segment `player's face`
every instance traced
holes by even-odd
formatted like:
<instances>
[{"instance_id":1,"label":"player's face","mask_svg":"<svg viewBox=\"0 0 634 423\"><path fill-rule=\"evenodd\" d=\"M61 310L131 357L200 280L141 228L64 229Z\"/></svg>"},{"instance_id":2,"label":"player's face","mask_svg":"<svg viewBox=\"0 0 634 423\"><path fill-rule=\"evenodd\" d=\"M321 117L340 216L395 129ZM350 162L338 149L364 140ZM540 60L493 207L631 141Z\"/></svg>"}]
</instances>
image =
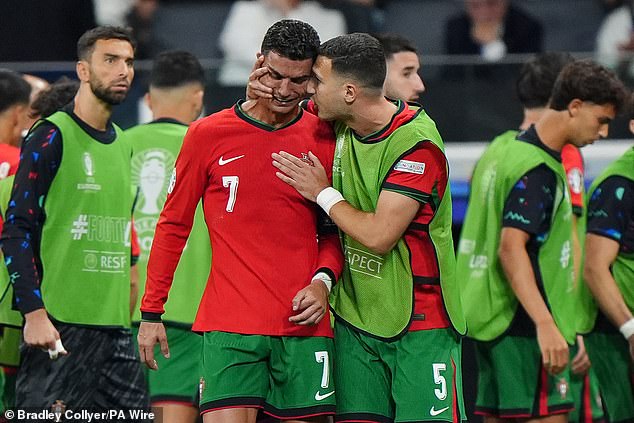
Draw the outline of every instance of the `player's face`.
<instances>
[{"instance_id":1,"label":"player's face","mask_svg":"<svg viewBox=\"0 0 634 423\"><path fill-rule=\"evenodd\" d=\"M126 97L130 88L134 75L134 52L130 43L124 40L112 39L96 41L95 46L88 64L88 81L93 92L97 98L110 105L115 105L121 103Z\"/></svg>"},{"instance_id":2,"label":"player's face","mask_svg":"<svg viewBox=\"0 0 634 423\"><path fill-rule=\"evenodd\" d=\"M307 86L311 77L312 59L298 60L293 60L282 56L274 52L271 52L266 55L263 66L266 66L270 71L262 77L263 83L273 89L273 97L270 101L270 108L277 113L289 113L294 112L299 102L306 98L307 94Z\"/></svg>"},{"instance_id":3,"label":"player's face","mask_svg":"<svg viewBox=\"0 0 634 423\"><path fill-rule=\"evenodd\" d=\"M616 113L615 108L612 104L599 105L589 102L581 102L572 110L574 122L572 122L574 134L569 141L579 148L592 143L597 140L608 136L609 123L614 119Z\"/></svg>"},{"instance_id":4,"label":"player's face","mask_svg":"<svg viewBox=\"0 0 634 423\"><path fill-rule=\"evenodd\" d=\"M415 52L404 51L393 54L387 62L387 73L384 88L386 96L393 99L400 99L404 101L414 101L418 100L420 94L425 91L425 87L418 73L420 66L419 58Z\"/></svg>"},{"instance_id":5,"label":"player's face","mask_svg":"<svg viewBox=\"0 0 634 423\"><path fill-rule=\"evenodd\" d=\"M342 110L342 104L345 91L345 87L342 79L337 76L332 70L332 60L323 56L318 56L313 67L313 76L308 87L308 94L312 95L312 99L316 106L318 114L321 119L330 120L340 119L343 117Z\"/></svg>"}]
</instances>

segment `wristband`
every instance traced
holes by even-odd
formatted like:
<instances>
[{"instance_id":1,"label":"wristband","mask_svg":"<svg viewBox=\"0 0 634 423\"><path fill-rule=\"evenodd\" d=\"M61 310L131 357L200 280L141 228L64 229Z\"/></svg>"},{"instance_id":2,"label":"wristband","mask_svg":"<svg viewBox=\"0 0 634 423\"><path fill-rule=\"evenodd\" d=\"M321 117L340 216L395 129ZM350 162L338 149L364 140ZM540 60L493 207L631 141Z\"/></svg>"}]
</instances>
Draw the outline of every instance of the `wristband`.
<instances>
[{"instance_id":1,"label":"wristband","mask_svg":"<svg viewBox=\"0 0 634 423\"><path fill-rule=\"evenodd\" d=\"M622 334L626 339L627 341L633 334L634 336L634 317L626 322L622 325L621 325L619 329Z\"/></svg>"},{"instance_id":2,"label":"wristband","mask_svg":"<svg viewBox=\"0 0 634 423\"><path fill-rule=\"evenodd\" d=\"M328 290L329 294L330 293L332 286L332 280L328 274L324 272L320 272L313 276L313 281L318 280L322 281L326 286Z\"/></svg>"},{"instance_id":3,"label":"wristband","mask_svg":"<svg viewBox=\"0 0 634 423\"><path fill-rule=\"evenodd\" d=\"M325 211L328 216L330 216L330 209L337 203L344 200L344 198L340 192L335 189L331 187L327 187L318 194L316 198L316 203Z\"/></svg>"}]
</instances>

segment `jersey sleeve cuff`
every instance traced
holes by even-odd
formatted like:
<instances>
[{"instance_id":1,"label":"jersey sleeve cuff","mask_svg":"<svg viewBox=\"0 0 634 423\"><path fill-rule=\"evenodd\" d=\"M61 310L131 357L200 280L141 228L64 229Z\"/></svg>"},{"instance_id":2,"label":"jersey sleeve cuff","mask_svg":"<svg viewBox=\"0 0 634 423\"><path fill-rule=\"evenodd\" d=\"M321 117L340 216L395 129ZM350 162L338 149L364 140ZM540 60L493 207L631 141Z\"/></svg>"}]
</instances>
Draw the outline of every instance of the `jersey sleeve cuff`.
<instances>
[{"instance_id":1,"label":"jersey sleeve cuff","mask_svg":"<svg viewBox=\"0 0 634 423\"><path fill-rule=\"evenodd\" d=\"M318 273L322 272L328 275L331 279L334 285L335 282L336 284L337 279L334 272L330 269L326 267L321 267L315 271L313 276L318 274Z\"/></svg>"},{"instance_id":2,"label":"jersey sleeve cuff","mask_svg":"<svg viewBox=\"0 0 634 423\"><path fill-rule=\"evenodd\" d=\"M162 322L162 313L158 313L152 312L141 311L141 320L147 322L155 322L157 323Z\"/></svg>"}]
</instances>

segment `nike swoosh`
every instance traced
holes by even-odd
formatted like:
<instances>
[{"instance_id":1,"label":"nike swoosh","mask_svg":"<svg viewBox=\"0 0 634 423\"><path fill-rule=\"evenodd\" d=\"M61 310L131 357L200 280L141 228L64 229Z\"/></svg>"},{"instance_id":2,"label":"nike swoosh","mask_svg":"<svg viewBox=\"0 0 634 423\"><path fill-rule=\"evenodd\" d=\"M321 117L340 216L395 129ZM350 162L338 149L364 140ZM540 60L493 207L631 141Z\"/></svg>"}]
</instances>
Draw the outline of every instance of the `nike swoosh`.
<instances>
[{"instance_id":1,"label":"nike swoosh","mask_svg":"<svg viewBox=\"0 0 634 423\"><path fill-rule=\"evenodd\" d=\"M239 159L244 157L246 155L241 155L225 160L224 161L222 155L219 159L218 163L221 167L222 166L231 162Z\"/></svg>"},{"instance_id":2,"label":"nike swoosh","mask_svg":"<svg viewBox=\"0 0 634 423\"><path fill-rule=\"evenodd\" d=\"M431 416L436 416L440 414L449 409L449 407L446 407L439 410L434 410L436 409L432 406L429 412Z\"/></svg>"},{"instance_id":3,"label":"nike swoosh","mask_svg":"<svg viewBox=\"0 0 634 423\"><path fill-rule=\"evenodd\" d=\"M325 399L326 398L327 398L335 393L335 391L332 391L328 393L322 395L319 391L317 391L314 398L315 398L316 401L320 401Z\"/></svg>"}]
</instances>

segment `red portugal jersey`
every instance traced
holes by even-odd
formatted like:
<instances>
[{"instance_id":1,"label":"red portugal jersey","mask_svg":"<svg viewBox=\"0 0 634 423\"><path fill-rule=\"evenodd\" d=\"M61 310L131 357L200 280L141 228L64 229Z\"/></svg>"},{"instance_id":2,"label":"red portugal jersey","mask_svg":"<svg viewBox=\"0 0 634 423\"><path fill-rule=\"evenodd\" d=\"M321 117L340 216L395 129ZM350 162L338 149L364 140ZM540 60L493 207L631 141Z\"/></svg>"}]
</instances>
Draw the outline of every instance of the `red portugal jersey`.
<instances>
[{"instance_id":1,"label":"red portugal jersey","mask_svg":"<svg viewBox=\"0 0 634 423\"><path fill-rule=\"evenodd\" d=\"M0 144L0 180L4 179L16 173L19 164L20 154L20 148L7 144ZM0 214L0 232L2 231L3 225L3 218Z\"/></svg>"},{"instance_id":2,"label":"red portugal jersey","mask_svg":"<svg viewBox=\"0 0 634 423\"><path fill-rule=\"evenodd\" d=\"M316 272L323 268L338 278L344 260L337 233L317 238L319 208L277 177L271 154L282 150L306 159L309 151L317 155L330 176L334 152L334 135L329 124L321 122L316 116L301 111L297 118L285 126L277 129L250 118L243 112L239 104L193 123L189 128L176 164L165 205L158 222L148 264L146 288L141 307L142 312L162 313L174 272L191 228L195 209L201 197L212 248L212 268L193 327L194 331L223 331L236 333L281 336L332 336L329 319L325 318L316 326L299 326L287 320L297 312L292 312L292 300L296 293L308 285Z\"/></svg>"},{"instance_id":3,"label":"red portugal jersey","mask_svg":"<svg viewBox=\"0 0 634 423\"><path fill-rule=\"evenodd\" d=\"M20 158L20 148L7 144L0 144L0 180L14 174L17 170Z\"/></svg>"}]
</instances>

